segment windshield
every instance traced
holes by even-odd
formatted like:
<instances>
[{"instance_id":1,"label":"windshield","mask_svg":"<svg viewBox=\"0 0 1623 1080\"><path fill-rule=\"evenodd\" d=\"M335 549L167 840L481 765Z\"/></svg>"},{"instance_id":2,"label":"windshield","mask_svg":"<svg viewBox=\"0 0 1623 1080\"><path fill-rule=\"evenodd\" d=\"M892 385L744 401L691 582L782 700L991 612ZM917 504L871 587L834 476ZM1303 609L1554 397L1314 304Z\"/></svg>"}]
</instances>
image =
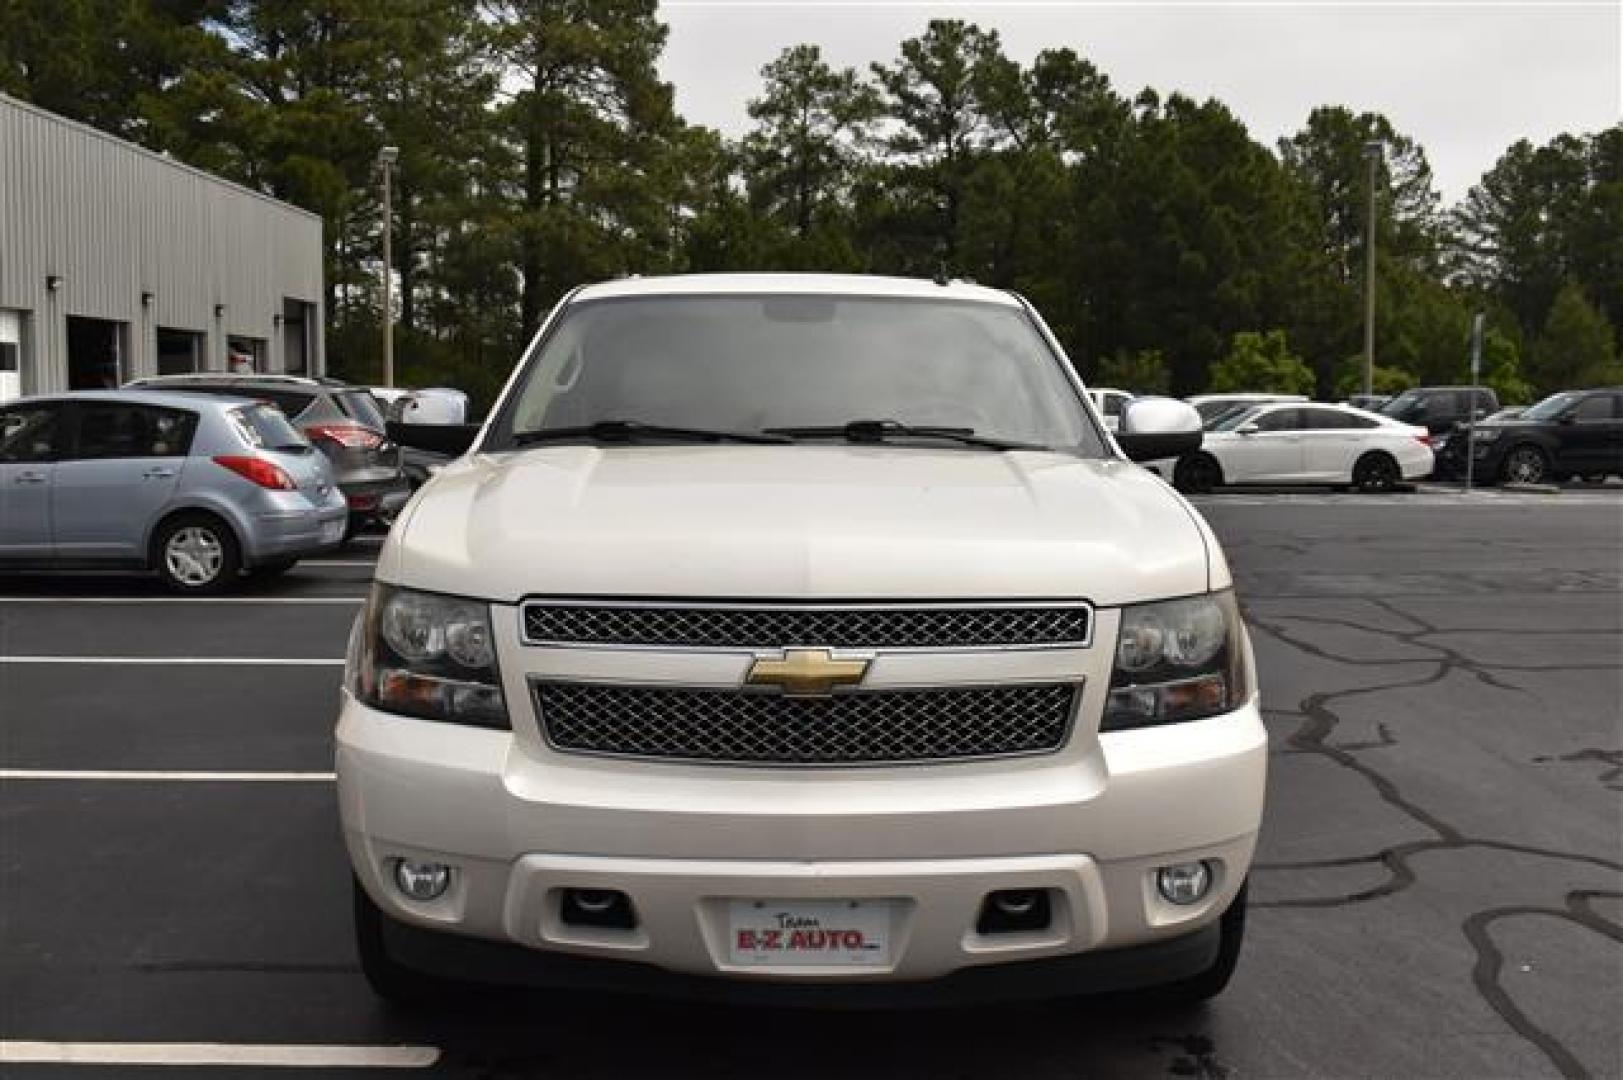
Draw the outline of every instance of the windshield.
<instances>
[{"instance_id":1,"label":"windshield","mask_svg":"<svg viewBox=\"0 0 1623 1080\"><path fill-rule=\"evenodd\" d=\"M361 424L381 432L386 428L386 422L375 398L368 391L342 391L333 395L343 412Z\"/></svg>"},{"instance_id":2,"label":"windshield","mask_svg":"<svg viewBox=\"0 0 1623 1080\"><path fill-rule=\"evenodd\" d=\"M1556 419L1576 403L1580 396L1577 392L1563 392L1548 397L1533 405L1520 414L1519 419L1541 421Z\"/></svg>"},{"instance_id":3,"label":"windshield","mask_svg":"<svg viewBox=\"0 0 1623 1080\"><path fill-rule=\"evenodd\" d=\"M284 449L294 447L302 448L310 445L305 437L291 425L285 416L277 407L266 404L256 404L234 410L232 414L243 437L253 447L263 449Z\"/></svg>"},{"instance_id":4,"label":"windshield","mask_svg":"<svg viewBox=\"0 0 1623 1080\"><path fill-rule=\"evenodd\" d=\"M1417 391L1404 391L1381 406L1376 411L1387 416L1401 419L1416 411L1425 401L1424 395Z\"/></svg>"},{"instance_id":5,"label":"windshield","mask_svg":"<svg viewBox=\"0 0 1623 1080\"><path fill-rule=\"evenodd\" d=\"M769 428L843 425L855 420L886 420L907 425L970 428L977 436L1108 454L1102 438L1084 414L1079 393L1025 311L977 302L809 295L670 297L603 300L574 305L527 363L486 448L509 448L514 433L582 427L608 421L750 433Z\"/></svg>"}]
</instances>

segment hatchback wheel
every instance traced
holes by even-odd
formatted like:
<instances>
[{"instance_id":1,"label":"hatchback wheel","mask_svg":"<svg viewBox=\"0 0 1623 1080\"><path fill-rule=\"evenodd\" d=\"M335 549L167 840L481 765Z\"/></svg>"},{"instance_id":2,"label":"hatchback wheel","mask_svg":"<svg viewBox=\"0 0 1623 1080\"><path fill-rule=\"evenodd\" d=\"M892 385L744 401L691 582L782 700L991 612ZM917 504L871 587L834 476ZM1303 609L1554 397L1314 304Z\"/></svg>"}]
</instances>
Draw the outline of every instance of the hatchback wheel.
<instances>
[{"instance_id":1,"label":"hatchback wheel","mask_svg":"<svg viewBox=\"0 0 1623 1080\"><path fill-rule=\"evenodd\" d=\"M1353 485L1363 492L1385 492L1392 491L1402 479L1402 473L1397 463L1390 455L1383 453L1370 453L1359 459L1355 465L1351 477Z\"/></svg>"},{"instance_id":2,"label":"hatchback wheel","mask_svg":"<svg viewBox=\"0 0 1623 1080\"><path fill-rule=\"evenodd\" d=\"M1549 473L1549 464L1546 455L1537 446L1524 445L1513 448L1507 455L1502 468L1502 477L1505 482L1528 484L1535 484L1544 481Z\"/></svg>"},{"instance_id":3,"label":"hatchback wheel","mask_svg":"<svg viewBox=\"0 0 1623 1080\"><path fill-rule=\"evenodd\" d=\"M154 541L154 565L165 585L176 591L186 593L210 593L220 591L234 581L241 567L239 548L231 529L212 515L199 514L177 517L161 526Z\"/></svg>"}]
</instances>

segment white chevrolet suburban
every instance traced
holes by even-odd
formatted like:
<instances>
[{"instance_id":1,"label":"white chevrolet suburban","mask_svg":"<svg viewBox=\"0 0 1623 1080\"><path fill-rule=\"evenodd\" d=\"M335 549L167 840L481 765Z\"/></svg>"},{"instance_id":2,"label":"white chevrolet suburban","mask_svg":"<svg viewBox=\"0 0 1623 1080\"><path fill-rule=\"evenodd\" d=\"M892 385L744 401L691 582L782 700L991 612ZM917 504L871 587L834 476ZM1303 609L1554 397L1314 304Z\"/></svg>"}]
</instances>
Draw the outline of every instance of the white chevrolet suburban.
<instances>
[{"instance_id":1,"label":"white chevrolet suburban","mask_svg":"<svg viewBox=\"0 0 1623 1080\"><path fill-rule=\"evenodd\" d=\"M1266 751L1251 656L1223 553L1201 516L1167 485L1130 461L1171 456L1199 445L1199 417L1182 402L1134 399L1112 438L1042 319L1021 297L971 285L828 275L717 275L617 281L575 290L552 312L465 454L430 480L394 524L351 643L335 743L342 828L355 875L356 934L365 975L384 997L420 1001L465 981L849 1002L1051 995L1157 987L1156 997L1199 1001L1224 988L1241 948L1247 875L1263 809Z\"/></svg>"}]
</instances>

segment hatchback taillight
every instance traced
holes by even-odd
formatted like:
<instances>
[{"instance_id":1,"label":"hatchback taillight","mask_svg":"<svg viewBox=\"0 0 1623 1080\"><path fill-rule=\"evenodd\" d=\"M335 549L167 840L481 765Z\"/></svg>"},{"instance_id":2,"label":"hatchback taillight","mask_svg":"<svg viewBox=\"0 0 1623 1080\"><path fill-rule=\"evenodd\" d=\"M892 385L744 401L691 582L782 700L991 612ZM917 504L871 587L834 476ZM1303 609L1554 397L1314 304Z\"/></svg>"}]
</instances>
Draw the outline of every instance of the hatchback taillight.
<instances>
[{"instance_id":1,"label":"hatchback taillight","mask_svg":"<svg viewBox=\"0 0 1623 1080\"><path fill-rule=\"evenodd\" d=\"M296 490L296 485L287 472L272 462L250 456L222 455L211 459L217 464L265 489L287 491Z\"/></svg>"},{"instance_id":2,"label":"hatchback taillight","mask_svg":"<svg viewBox=\"0 0 1623 1080\"><path fill-rule=\"evenodd\" d=\"M376 449L384 443L385 437L373 430L357 424L340 423L308 425L305 429L305 433L311 440L325 438L351 449Z\"/></svg>"}]
</instances>

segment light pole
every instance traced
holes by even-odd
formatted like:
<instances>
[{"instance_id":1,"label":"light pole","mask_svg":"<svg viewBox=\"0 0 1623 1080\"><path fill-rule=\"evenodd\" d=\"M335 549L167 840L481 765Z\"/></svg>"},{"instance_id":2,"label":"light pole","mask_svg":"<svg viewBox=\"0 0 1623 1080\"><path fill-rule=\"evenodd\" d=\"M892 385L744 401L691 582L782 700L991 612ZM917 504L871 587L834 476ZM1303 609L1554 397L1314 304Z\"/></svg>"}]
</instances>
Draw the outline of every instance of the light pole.
<instances>
[{"instance_id":1,"label":"light pole","mask_svg":"<svg viewBox=\"0 0 1623 1080\"><path fill-rule=\"evenodd\" d=\"M1383 143L1377 139L1364 143L1363 155L1367 163L1367 192L1364 343L1362 391L1365 396L1373 395L1374 340L1375 336L1376 194L1378 171L1384 149Z\"/></svg>"},{"instance_id":2,"label":"light pole","mask_svg":"<svg viewBox=\"0 0 1623 1080\"><path fill-rule=\"evenodd\" d=\"M380 149L378 160L382 174L383 213L382 218L382 274L383 386L394 387L392 316L392 169L398 158L398 148L390 144Z\"/></svg>"}]
</instances>

